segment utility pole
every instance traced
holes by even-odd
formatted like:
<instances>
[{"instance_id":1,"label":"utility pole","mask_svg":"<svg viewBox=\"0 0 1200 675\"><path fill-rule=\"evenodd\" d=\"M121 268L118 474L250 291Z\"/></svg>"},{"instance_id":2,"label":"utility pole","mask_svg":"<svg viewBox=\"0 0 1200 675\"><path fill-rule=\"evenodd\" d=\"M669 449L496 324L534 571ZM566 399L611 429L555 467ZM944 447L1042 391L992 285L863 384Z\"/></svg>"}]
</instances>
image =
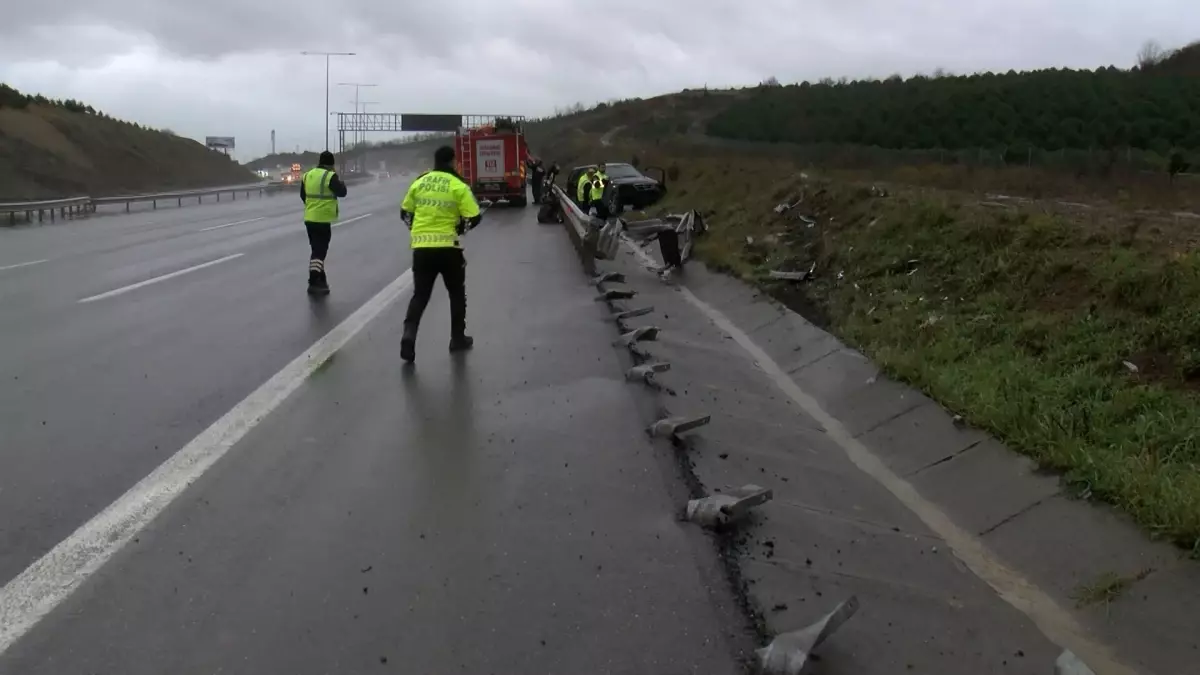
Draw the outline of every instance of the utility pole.
<instances>
[{"instance_id":1,"label":"utility pole","mask_svg":"<svg viewBox=\"0 0 1200 675\"><path fill-rule=\"evenodd\" d=\"M271 132L271 154L274 155L276 154L276 131L272 129Z\"/></svg>"},{"instance_id":2,"label":"utility pole","mask_svg":"<svg viewBox=\"0 0 1200 675\"><path fill-rule=\"evenodd\" d=\"M359 111L360 89L363 87L375 87L379 85L372 83L345 82L340 82L337 86L353 86L355 90L354 104L356 116ZM356 148L365 137L365 129L363 124L361 124L361 119L356 117L354 132L352 136L353 144Z\"/></svg>"},{"instance_id":3,"label":"utility pole","mask_svg":"<svg viewBox=\"0 0 1200 675\"><path fill-rule=\"evenodd\" d=\"M329 85L330 63L330 57L335 56L356 56L356 53L350 52L331 52L303 51L299 54L309 56L324 56L326 68L325 101L325 117L323 123L325 126L325 150L329 150Z\"/></svg>"}]
</instances>

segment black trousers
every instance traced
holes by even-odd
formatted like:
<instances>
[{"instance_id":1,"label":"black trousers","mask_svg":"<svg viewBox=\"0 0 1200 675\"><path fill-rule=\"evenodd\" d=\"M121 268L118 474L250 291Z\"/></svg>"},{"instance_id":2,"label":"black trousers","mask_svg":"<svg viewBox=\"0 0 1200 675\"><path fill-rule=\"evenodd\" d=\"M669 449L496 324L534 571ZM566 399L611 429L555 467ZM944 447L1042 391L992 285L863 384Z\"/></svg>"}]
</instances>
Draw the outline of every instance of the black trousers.
<instances>
[{"instance_id":1,"label":"black trousers","mask_svg":"<svg viewBox=\"0 0 1200 675\"><path fill-rule=\"evenodd\" d=\"M324 262L327 255L332 233L332 223L321 223L305 221L305 225L311 249L309 269L310 273L310 278L315 277L321 279L325 278Z\"/></svg>"},{"instance_id":2,"label":"black trousers","mask_svg":"<svg viewBox=\"0 0 1200 675\"><path fill-rule=\"evenodd\" d=\"M465 277L466 261L463 251L459 248L447 247L419 248L412 250L412 266L414 289L408 308L405 320L405 325L415 331L419 324L431 296L436 279L441 276L449 297L451 321L451 337L462 337L465 333L466 301Z\"/></svg>"}]
</instances>

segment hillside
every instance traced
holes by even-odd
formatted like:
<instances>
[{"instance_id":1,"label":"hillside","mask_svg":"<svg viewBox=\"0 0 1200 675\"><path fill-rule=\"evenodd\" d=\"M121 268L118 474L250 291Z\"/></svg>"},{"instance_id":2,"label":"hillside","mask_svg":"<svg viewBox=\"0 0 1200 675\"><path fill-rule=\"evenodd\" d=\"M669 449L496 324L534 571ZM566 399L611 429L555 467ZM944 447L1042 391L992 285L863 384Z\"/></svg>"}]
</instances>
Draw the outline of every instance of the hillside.
<instances>
[{"instance_id":1,"label":"hillside","mask_svg":"<svg viewBox=\"0 0 1200 675\"><path fill-rule=\"evenodd\" d=\"M248 170L222 154L208 150L199 142L111 118L77 101L52 101L40 96L27 96L0 83L0 198L5 201L83 195L97 196L248 183L258 179Z\"/></svg>"},{"instance_id":2,"label":"hillside","mask_svg":"<svg viewBox=\"0 0 1200 675\"><path fill-rule=\"evenodd\" d=\"M533 125L530 137L540 154L568 166L604 159L668 168L670 194L654 213L700 209L711 229L695 250L707 265L752 282L870 356L884 369L1063 477L1080 497L1109 502L1126 511L1147 530L1200 555L1200 339L1194 308L1200 299L1200 197L1191 176L1170 176L1162 142L1193 142L1200 92L1178 74L1192 47L1143 70L1059 71L802 87L761 86L730 92L697 91L617 103ZM1019 159L977 149L942 155L926 143L946 143L965 128L958 121L1009 105L1014 112L999 126L1021 139L1051 138L1062 129L1025 110L1071 110L1077 97L1089 96L1114 119L1110 129L1155 129L1145 136L1100 135L1089 120L1072 126L1081 138L1120 143L1150 138L1150 149L1096 145L1094 163L1059 164L1043 161L1054 150L1038 148ZM806 124L835 125L870 118L880 106L906 135L895 149L850 143L810 143ZM772 270L810 272L803 282L773 281ZM731 124L738 114L754 116L756 129ZM765 129L790 143L754 142ZM975 97L981 90L1006 93Z\"/></svg>"}]
</instances>

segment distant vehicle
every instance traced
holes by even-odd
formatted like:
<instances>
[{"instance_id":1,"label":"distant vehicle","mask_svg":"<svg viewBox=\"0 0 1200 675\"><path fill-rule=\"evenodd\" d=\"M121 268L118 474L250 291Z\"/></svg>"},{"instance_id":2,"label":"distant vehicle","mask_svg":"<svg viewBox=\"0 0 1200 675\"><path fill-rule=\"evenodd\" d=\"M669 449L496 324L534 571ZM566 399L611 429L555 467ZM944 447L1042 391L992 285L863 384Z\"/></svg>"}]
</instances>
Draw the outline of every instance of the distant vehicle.
<instances>
[{"instance_id":1,"label":"distant vehicle","mask_svg":"<svg viewBox=\"0 0 1200 675\"><path fill-rule=\"evenodd\" d=\"M610 188L606 197L610 202L610 210L614 213L620 213L627 208L638 210L648 208L661 200L666 194L666 180L665 171L656 167L648 167L647 171L655 171L660 175L659 179L650 178L628 163L614 163L605 163L605 172L610 181ZM575 167L568 175L566 191L573 199L576 195L575 188L581 175L596 164Z\"/></svg>"},{"instance_id":2,"label":"distant vehicle","mask_svg":"<svg viewBox=\"0 0 1200 675\"><path fill-rule=\"evenodd\" d=\"M301 178L302 171L302 167L300 163L295 163L291 165L290 180L287 182L299 182Z\"/></svg>"},{"instance_id":3,"label":"distant vehicle","mask_svg":"<svg viewBox=\"0 0 1200 675\"><path fill-rule=\"evenodd\" d=\"M527 189L526 162L528 151L522 125L524 117L496 117L473 124L469 116L467 120L468 126L460 127L456 135L456 153L459 173L472 189L477 199L494 201L503 200L516 207L527 206Z\"/></svg>"}]
</instances>

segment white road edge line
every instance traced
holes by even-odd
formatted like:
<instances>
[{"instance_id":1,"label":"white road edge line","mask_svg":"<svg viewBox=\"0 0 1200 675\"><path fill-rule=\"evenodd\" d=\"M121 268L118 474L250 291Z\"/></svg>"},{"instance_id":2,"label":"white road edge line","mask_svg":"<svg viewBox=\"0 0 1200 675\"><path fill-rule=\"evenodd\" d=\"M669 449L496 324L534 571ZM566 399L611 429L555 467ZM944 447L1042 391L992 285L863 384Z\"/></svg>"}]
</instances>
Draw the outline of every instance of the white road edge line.
<instances>
[{"instance_id":1,"label":"white road edge line","mask_svg":"<svg viewBox=\"0 0 1200 675\"><path fill-rule=\"evenodd\" d=\"M335 228L360 220L364 219L373 215L373 213L369 213L361 215L349 219L334 223L331 227Z\"/></svg>"},{"instance_id":2,"label":"white road edge line","mask_svg":"<svg viewBox=\"0 0 1200 675\"><path fill-rule=\"evenodd\" d=\"M49 259L38 260L25 262L3 266L0 266L0 271L8 270L26 267L48 262Z\"/></svg>"},{"instance_id":3,"label":"white road edge line","mask_svg":"<svg viewBox=\"0 0 1200 675\"><path fill-rule=\"evenodd\" d=\"M806 392L749 336L721 312L698 297L681 283L678 288L682 296L739 345L778 388L819 424L858 469L881 485L946 543L956 557L978 578L985 582L1004 601L1027 616L1050 641L1065 649L1070 649L1100 675L1137 675L1136 671L1124 663L1110 647L1094 640L1083 626L1049 594L999 559L981 539L958 525L939 507L927 499L909 482L894 472L875 454L847 430L843 424L824 409L816 399ZM625 245L652 270L660 266L651 255L623 236Z\"/></svg>"},{"instance_id":4,"label":"white road edge line","mask_svg":"<svg viewBox=\"0 0 1200 675\"><path fill-rule=\"evenodd\" d=\"M244 253L238 253L218 259L149 279L127 286L78 300L78 303L87 303L119 295L149 285L163 281L238 258L244 255Z\"/></svg>"},{"instance_id":5,"label":"white road edge line","mask_svg":"<svg viewBox=\"0 0 1200 675\"><path fill-rule=\"evenodd\" d=\"M217 230L238 225L246 224L263 220L267 217L266 216L245 220L209 227L203 228L198 231L202 232Z\"/></svg>"},{"instance_id":6,"label":"white road edge line","mask_svg":"<svg viewBox=\"0 0 1200 675\"><path fill-rule=\"evenodd\" d=\"M231 450L236 443L293 393L319 367L346 344L412 285L412 272L409 268L343 321L115 501L0 589L0 656L72 593L211 467Z\"/></svg>"}]
</instances>

